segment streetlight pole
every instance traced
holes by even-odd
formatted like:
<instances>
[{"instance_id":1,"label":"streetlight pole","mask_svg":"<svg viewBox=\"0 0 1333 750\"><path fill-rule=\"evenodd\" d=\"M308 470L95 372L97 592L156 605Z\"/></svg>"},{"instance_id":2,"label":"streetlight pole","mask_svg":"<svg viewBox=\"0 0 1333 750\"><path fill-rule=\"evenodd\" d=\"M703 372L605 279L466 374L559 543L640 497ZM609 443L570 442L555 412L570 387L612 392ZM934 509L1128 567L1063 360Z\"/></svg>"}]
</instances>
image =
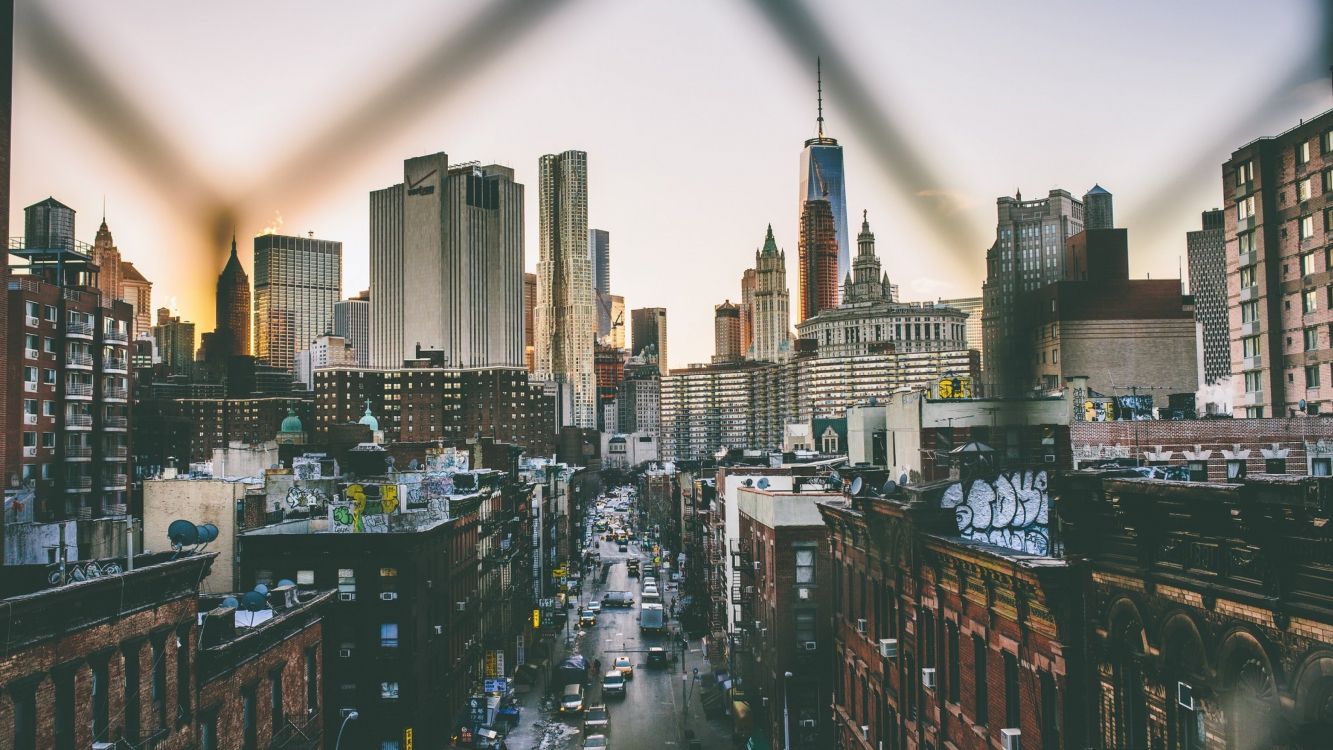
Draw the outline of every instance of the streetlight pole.
<instances>
[{"instance_id":1,"label":"streetlight pole","mask_svg":"<svg viewBox=\"0 0 1333 750\"><path fill-rule=\"evenodd\" d=\"M789 716L788 705L788 680L794 675L791 671L784 672L783 695L783 721L784 743L784 750L790 750Z\"/></svg>"},{"instance_id":2,"label":"streetlight pole","mask_svg":"<svg viewBox=\"0 0 1333 750\"><path fill-rule=\"evenodd\" d=\"M359 718L359 713L354 710L349 712L344 718L340 726L335 745L335 750L340 750L340 745L342 736L348 722L355 720Z\"/></svg>"}]
</instances>

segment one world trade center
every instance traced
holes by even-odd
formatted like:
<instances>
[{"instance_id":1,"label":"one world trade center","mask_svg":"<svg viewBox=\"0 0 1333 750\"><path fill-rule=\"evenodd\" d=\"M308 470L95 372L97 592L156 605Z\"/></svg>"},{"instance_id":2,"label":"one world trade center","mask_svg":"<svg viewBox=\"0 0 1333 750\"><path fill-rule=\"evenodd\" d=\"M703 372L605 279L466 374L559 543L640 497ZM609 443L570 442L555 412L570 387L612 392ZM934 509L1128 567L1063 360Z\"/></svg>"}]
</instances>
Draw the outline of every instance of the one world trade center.
<instances>
[{"instance_id":1,"label":"one world trade center","mask_svg":"<svg viewBox=\"0 0 1333 750\"><path fill-rule=\"evenodd\" d=\"M806 201L824 199L829 201L833 217L838 248L837 281L838 286L851 269L850 248L847 221L843 155L842 148L835 139L825 135L822 111L822 71L817 62L818 108L818 131L816 137L806 140L801 156L800 171L800 188L798 215L802 212Z\"/></svg>"}]
</instances>

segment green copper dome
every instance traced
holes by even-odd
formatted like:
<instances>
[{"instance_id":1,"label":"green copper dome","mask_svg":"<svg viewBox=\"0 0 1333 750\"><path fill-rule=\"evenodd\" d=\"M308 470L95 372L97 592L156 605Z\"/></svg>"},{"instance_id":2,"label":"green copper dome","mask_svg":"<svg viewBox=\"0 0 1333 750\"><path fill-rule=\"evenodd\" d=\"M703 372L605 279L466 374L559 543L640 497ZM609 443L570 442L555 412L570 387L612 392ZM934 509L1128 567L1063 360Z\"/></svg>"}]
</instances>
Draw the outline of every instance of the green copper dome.
<instances>
[{"instance_id":1,"label":"green copper dome","mask_svg":"<svg viewBox=\"0 0 1333 750\"><path fill-rule=\"evenodd\" d=\"M294 409L289 408L287 417L285 417L281 424L281 433L299 433L303 432L303 426L301 421L296 414Z\"/></svg>"},{"instance_id":2,"label":"green copper dome","mask_svg":"<svg viewBox=\"0 0 1333 750\"><path fill-rule=\"evenodd\" d=\"M368 426L372 433L379 430L378 420L372 415L370 408L370 402L368 398L366 401L366 408L363 416L358 423Z\"/></svg>"}]
</instances>

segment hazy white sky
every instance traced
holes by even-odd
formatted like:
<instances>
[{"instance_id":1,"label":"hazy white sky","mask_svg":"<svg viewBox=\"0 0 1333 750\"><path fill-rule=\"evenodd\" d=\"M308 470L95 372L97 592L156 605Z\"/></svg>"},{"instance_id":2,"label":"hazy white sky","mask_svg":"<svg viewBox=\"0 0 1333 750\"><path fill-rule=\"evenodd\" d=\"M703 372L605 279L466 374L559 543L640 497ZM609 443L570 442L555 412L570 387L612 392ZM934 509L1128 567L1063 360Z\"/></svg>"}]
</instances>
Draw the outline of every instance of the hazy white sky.
<instances>
[{"instance_id":1,"label":"hazy white sky","mask_svg":"<svg viewBox=\"0 0 1333 750\"><path fill-rule=\"evenodd\" d=\"M510 33L485 62L437 70L440 86L425 88L410 108L329 156L319 178L274 173L301 144L368 98L484 8L483 2L236 2L204 6L167 2L83 0L51 7L52 15L170 140L215 192L236 204L243 261L250 266L250 237L281 217L283 233L306 232L344 242L344 292L368 287L368 191L400 181L402 159L443 149L452 160L508 163L527 187L527 265L536 267L537 157L572 148L589 152L591 224L612 233L612 291L625 296L627 307L667 306L672 366L707 360L712 353L712 305L739 296L739 280L770 223L789 256L789 284L795 290L798 156L814 129L814 60L796 57L749 2L571 0L526 34ZM826 31L941 180L935 188L976 243L950 248L913 210L922 197L905 195L840 113L842 93L826 81L826 131L844 144L851 232L867 208L886 270L907 299L978 295L994 221L994 199L1019 187L1028 198L1062 186L1079 196L1096 181L1116 194L1116 223L1129 228L1132 274L1173 277L1200 211L1222 204L1220 165L1235 147L1333 107L1327 80L1290 89L1255 116L1253 101L1269 97L1292 61L1316 43L1316 3L1295 0L1083 3L1013 2L918 3L812 0ZM108 220L122 253L154 281L154 305L171 305L206 331L212 327L212 287L222 261L194 197L145 173L142 156L99 135L100 112L53 85L25 38L32 0L20 0L17 11L11 226L20 235L22 208L51 194L79 211L79 239L92 241L105 195Z\"/></svg>"}]
</instances>

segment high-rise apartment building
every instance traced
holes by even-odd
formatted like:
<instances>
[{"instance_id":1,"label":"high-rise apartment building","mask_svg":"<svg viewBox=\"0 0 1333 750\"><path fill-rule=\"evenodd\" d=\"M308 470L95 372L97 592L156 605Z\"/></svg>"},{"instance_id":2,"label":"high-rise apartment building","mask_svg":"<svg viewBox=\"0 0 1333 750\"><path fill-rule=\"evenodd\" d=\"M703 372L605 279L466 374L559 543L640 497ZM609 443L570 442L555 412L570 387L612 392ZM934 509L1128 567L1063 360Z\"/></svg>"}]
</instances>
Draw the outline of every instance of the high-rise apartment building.
<instances>
[{"instance_id":1,"label":"high-rise apartment building","mask_svg":"<svg viewBox=\"0 0 1333 750\"><path fill-rule=\"evenodd\" d=\"M1235 415L1247 417L1284 417L1303 408L1308 413L1328 412L1333 395L1333 306L1328 287L1333 274L1333 255L1327 252L1333 233L1333 109L1276 136L1260 138L1236 150L1223 166L1228 305Z\"/></svg>"},{"instance_id":2,"label":"high-rise apartment building","mask_svg":"<svg viewBox=\"0 0 1333 750\"><path fill-rule=\"evenodd\" d=\"M306 349L315 338L331 331L333 305L341 298L342 242L306 237L266 234L254 238L254 311L255 357L269 365L291 371L296 351Z\"/></svg>"},{"instance_id":3,"label":"high-rise apartment building","mask_svg":"<svg viewBox=\"0 0 1333 750\"><path fill-rule=\"evenodd\" d=\"M153 323L152 318L153 313L151 299L152 283L130 262L124 260L121 264L121 289L119 299L130 304L134 312L134 333L136 338L141 334L149 333Z\"/></svg>"},{"instance_id":4,"label":"high-rise apartment building","mask_svg":"<svg viewBox=\"0 0 1333 750\"><path fill-rule=\"evenodd\" d=\"M497 165L483 166L470 162L450 166L447 154L441 152L404 161L404 183L371 193L370 239L371 283L371 367L394 367L424 351L440 351L449 367L521 366L523 362L523 186L514 181L513 169ZM586 233L579 243L586 245Z\"/></svg>"},{"instance_id":5,"label":"high-rise apartment building","mask_svg":"<svg viewBox=\"0 0 1333 750\"><path fill-rule=\"evenodd\" d=\"M214 362L222 362L229 356L250 355L251 313L251 290L248 276L238 258L236 240L233 234L230 254L226 264L218 279L216 290L216 317L215 330L209 340L207 355Z\"/></svg>"},{"instance_id":6,"label":"high-rise apartment building","mask_svg":"<svg viewBox=\"0 0 1333 750\"><path fill-rule=\"evenodd\" d=\"M195 345L196 327L193 322L184 321L178 316L171 316L165 307L158 311L158 323L151 330L161 362L171 375L187 375L192 372L195 361Z\"/></svg>"},{"instance_id":7,"label":"high-rise apartment building","mask_svg":"<svg viewBox=\"0 0 1333 750\"><path fill-rule=\"evenodd\" d=\"M800 320L806 320L822 311L836 307L838 303L838 289L840 278L838 274L838 252L836 232L830 201L824 199L807 200L801 215L799 254L799 268Z\"/></svg>"},{"instance_id":8,"label":"high-rise apartment building","mask_svg":"<svg viewBox=\"0 0 1333 750\"><path fill-rule=\"evenodd\" d=\"M770 224L763 245L755 254L754 281L754 290L752 294L752 316L753 340L750 352L751 358L762 361L777 362L785 361L791 355L791 336L790 303L786 272L785 251L778 248Z\"/></svg>"},{"instance_id":9,"label":"high-rise apartment building","mask_svg":"<svg viewBox=\"0 0 1333 750\"><path fill-rule=\"evenodd\" d=\"M667 360L667 308L653 307L633 310L631 315L632 323L632 355L636 357L654 358L658 366L659 373L665 375L669 370Z\"/></svg>"},{"instance_id":10,"label":"high-rise apartment building","mask_svg":"<svg viewBox=\"0 0 1333 750\"><path fill-rule=\"evenodd\" d=\"M1033 352L1021 330L1020 314L1024 295L1064 278L1065 241L1071 236L1084 230L1084 205L1067 191L1053 188L1045 198L1023 202L1021 193L997 198L997 237L987 252L987 277L983 287L983 340L987 393L993 396L1018 395L1023 389L1022 378Z\"/></svg>"},{"instance_id":11,"label":"high-rise apartment building","mask_svg":"<svg viewBox=\"0 0 1333 750\"><path fill-rule=\"evenodd\" d=\"M596 383L594 369L594 337L596 325L592 268L588 256L588 201L587 156L584 151L571 151L545 155L539 161L540 205L539 227L540 253L538 265L538 301L535 315L536 373L539 378L564 382L571 386L573 399L572 426L589 429L596 426Z\"/></svg>"},{"instance_id":12,"label":"high-rise apartment building","mask_svg":"<svg viewBox=\"0 0 1333 750\"><path fill-rule=\"evenodd\" d=\"M741 360L741 352L740 308L728 300L715 307L715 353L713 357L713 363Z\"/></svg>"},{"instance_id":13,"label":"high-rise apartment building","mask_svg":"<svg viewBox=\"0 0 1333 750\"><path fill-rule=\"evenodd\" d=\"M1224 212L1220 209L1202 212L1202 229L1187 232L1186 238L1190 284L1190 292L1194 299L1194 309L1201 345L1202 365L1201 382L1213 384L1231 376L1231 349L1227 302L1227 272Z\"/></svg>"},{"instance_id":14,"label":"high-rise apartment building","mask_svg":"<svg viewBox=\"0 0 1333 750\"><path fill-rule=\"evenodd\" d=\"M537 276L533 273L523 273L523 301L524 306L523 321L524 362L527 370L530 374L535 371L535 334L534 319L537 300Z\"/></svg>"},{"instance_id":15,"label":"high-rise apartment building","mask_svg":"<svg viewBox=\"0 0 1333 750\"><path fill-rule=\"evenodd\" d=\"M966 313L968 316L964 325L964 333L967 349L978 352L980 367L984 372L985 362L981 355L983 348L983 329L982 325L983 313L983 302L981 297L970 297L966 298L943 299L938 302L939 305L949 307Z\"/></svg>"},{"instance_id":16,"label":"high-rise apartment building","mask_svg":"<svg viewBox=\"0 0 1333 750\"><path fill-rule=\"evenodd\" d=\"M754 336L754 294L756 286L756 269L748 268L743 273L741 280L741 300L739 306L740 312L741 352L744 357L753 357L752 351Z\"/></svg>"},{"instance_id":17,"label":"high-rise apartment building","mask_svg":"<svg viewBox=\"0 0 1333 750\"><path fill-rule=\"evenodd\" d=\"M822 108L822 75L818 79L818 102L817 135L813 138L806 140L800 159L800 180L798 206L798 214L804 217L807 201L827 200L837 256L833 274L833 293L837 294L837 285L851 269L851 256L846 207L843 151L837 140L825 135Z\"/></svg>"},{"instance_id":18,"label":"high-rise apartment building","mask_svg":"<svg viewBox=\"0 0 1333 750\"><path fill-rule=\"evenodd\" d=\"M369 367L370 336L369 332L370 310L370 295L367 289L350 298L336 302L333 306L332 327L333 335L343 338L354 350L357 367Z\"/></svg>"}]
</instances>

